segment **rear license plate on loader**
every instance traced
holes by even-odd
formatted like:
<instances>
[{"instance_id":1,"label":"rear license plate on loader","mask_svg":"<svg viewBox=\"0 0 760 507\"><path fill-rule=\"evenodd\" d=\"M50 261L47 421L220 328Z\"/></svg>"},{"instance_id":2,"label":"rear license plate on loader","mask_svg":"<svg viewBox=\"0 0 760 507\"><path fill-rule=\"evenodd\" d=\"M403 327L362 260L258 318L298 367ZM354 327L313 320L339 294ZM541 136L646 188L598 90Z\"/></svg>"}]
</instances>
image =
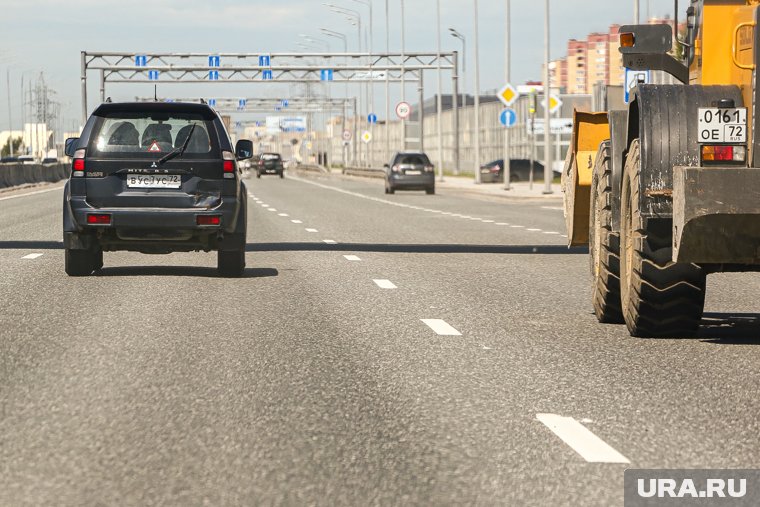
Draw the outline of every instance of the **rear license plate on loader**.
<instances>
[{"instance_id":1,"label":"rear license plate on loader","mask_svg":"<svg viewBox=\"0 0 760 507\"><path fill-rule=\"evenodd\" d=\"M698 117L699 143L746 143L747 139L747 108L698 108Z\"/></svg>"}]
</instances>

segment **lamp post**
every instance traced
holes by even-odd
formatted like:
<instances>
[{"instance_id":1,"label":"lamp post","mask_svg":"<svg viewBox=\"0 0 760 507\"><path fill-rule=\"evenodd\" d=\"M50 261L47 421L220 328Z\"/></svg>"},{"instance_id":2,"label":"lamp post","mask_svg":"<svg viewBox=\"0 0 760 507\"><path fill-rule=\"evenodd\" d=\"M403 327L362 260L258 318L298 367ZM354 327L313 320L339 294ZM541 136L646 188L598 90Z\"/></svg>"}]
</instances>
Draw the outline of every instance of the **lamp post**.
<instances>
[{"instance_id":1,"label":"lamp post","mask_svg":"<svg viewBox=\"0 0 760 507\"><path fill-rule=\"evenodd\" d=\"M511 77L511 13L511 4L510 0L505 0L505 55L504 59L505 65L504 71L505 75L505 83L510 83ZM504 190L510 190L511 186L511 159L510 132L508 128L504 128L504 135L503 171L504 179Z\"/></svg>"},{"instance_id":2,"label":"lamp post","mask_svg":"<svg viewBox=\"0 0 760 507\"><path fill-rule=\"evenodd\" d=\"M475 183L481 184L481 175L480 168L481 164L480 153L480 91L479 54L479 34L478 11L478 0L473 0L474 6L475 52L475 114Z\"/></svg>"},{"instance_id":3,"label":"lamp post","mask_svg":"<svg viewBox=\"0 0 760 507\"><path fill-rule=\"evenodd\" d=\"M439 181L444 182L443 163L443 147L442 124L442 86L441 63L441 4L440 0L437 0L437 23L436 27L437 31L437 50L438 72L437 116L438 165L439 169Z\"/></svg>"},{"instance_id":4,"label":"lamp post","mask_svg":"<svg viewBox=\"0 0 760 507\"><path fill-rule=\"evenodd\" d=\"M401 76L402 96L402 102L404 102L406 89L405 82L405 63L406 58L405 51L405 4L404 0L400 0L401 14L401 54L402 72ZM402 119L402 146L405 151L407 147L406 122L406 119ZM419 107L422 107L421 103Z\"/></svg>"},{"instance_id":5,"label":"lamp post","mask_svg":"<svg viewBox=\"0 0 760 507\"><path fill-rule=\"evenodd\" d=\"M462 42L462 71L461 75L462 83L462 89L463 101L460 103L462 107L467 107L467 99L466 76L466 40L465 36L453 28L448 28L452 36L458 39Z\"/></svg>"},{"instance_id":6,"label":"lamp post","mask_svg":"<svg viewBox=\"0 0 760 507\"><path fill-rule=\"evenodd\" d=\"M550 63L550 24L549 19L550 0L545 0L545 13L544 28L545 32L544 77L544 158L545 162L544 169L544 194L552 194L553 166L553 160L551 132L551 115L550 110L551 92L550 71L549 67Z\"/></svg>"},{"instance_id":7,"label":"lamp post","mask_svg":"<svg viewBox=\"0 0 760 507\"><path fill-rule=\"evenodd\" d=\"M370 62L369 61L370 73L370 83L365 84L366 89L365 93L369 96L368 103L369 109L369 113L375 113L374 96L374 71L372 71L373 45L373 9L371 0L353 0L353 1L367 6L369 10L369 42L367 46ZM374 125L370 122L369 126L369 130L372 134L374 130ZM368 145L367 149L368 157L371 152ZM371 165L368 159L368 165Z\"/></svg>"},{"instance_id":8,"label":"lamp post","mask_svg":"<svg viewBox=\"0 0 760 507\"><path fill-rule=\"evenodd\" d=\"M321 28L321 32L326 36L340 39L343 43L344 49L344 53L348 53L347 37L345 34L332 30L324 28ZM343 158L343 169L345 170L347 163L347 155L348 147L343 140L342 150L341 150ZM347 110L346 111L345 101L342 114L342 125L341 140L342 138L342 133L346 131L347 126L346 122ZM348 84L346 81L345 86L345 99L347 100L349 96Z\"/></svg>"}]
</instances>

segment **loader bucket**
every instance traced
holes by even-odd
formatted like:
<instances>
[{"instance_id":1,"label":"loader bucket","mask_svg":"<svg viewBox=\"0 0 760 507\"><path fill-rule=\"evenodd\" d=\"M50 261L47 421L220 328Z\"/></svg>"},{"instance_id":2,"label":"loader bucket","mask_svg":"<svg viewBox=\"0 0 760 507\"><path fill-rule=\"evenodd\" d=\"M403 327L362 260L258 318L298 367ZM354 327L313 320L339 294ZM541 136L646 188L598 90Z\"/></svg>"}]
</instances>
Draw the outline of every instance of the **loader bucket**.
<instances>
[{"instance_id":1,"label":"loader bucket","mask_svg":"<svg viewBox=\"0 0 760 507\"><path fill-rule=\"evenodd\" d=\"M594 163L597 157L597 152L601 143L610 138L610 132L608 116L607 112L595 113L580 112L576 110L574 114L573 129L573 137L563 171L562 180L562 187L564 194L564 207L569 246L579 246L588 245L589 239L590 193Z\"/></svg>"},{"instance_id":2,"label":"loader bucket","mask_svg":"<svg viewBox=\"0 0 760 507\"><path fill-rule=\"evenodd\" d=\"M674 167L673 209L673 261L703 264L760 265L760 168L690 167Z\"/></svg>"}]
</instances>

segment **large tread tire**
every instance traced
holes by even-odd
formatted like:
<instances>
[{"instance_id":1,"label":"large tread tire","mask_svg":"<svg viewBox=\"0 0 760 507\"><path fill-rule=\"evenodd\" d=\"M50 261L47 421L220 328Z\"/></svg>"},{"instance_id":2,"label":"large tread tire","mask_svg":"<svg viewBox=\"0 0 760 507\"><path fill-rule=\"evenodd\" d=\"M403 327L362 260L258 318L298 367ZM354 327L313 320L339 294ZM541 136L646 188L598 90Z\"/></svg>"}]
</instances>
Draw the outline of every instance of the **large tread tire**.
<instances>
[{"instance_id":1,"label":"large tread tire","mask_svg":"<svg viewBox=\"0 0 760 507\"><path fill-rule=\"evenodd\" d=\"M611 159L611 151L608 143L601 148L597 158L591 189L590 218L589 231L591 270L593 280L592 301L595 314L600 323L623 324L624 320L621 307L620 284L620 244L619 233L612 231L612 201L613 189Z\"/></svg>"},{"instance_id":2,"label":"large tread tire","mask_svg":"<svg viewBox=\"0 0 760 507\"><path fill-rule=\"evenodd\" d=\"M426 189L426 194L429 195L434 195L435 193L435 187L431 187Z\"/></svg>"},{"instance_id":3,"label":"large tread tire","mask_svg":"<svg viewBox=\"0 0 760 507\"><path fill-rule=\"evenodd\" d=\"M100 262L102 267L102 250L100 260L99 260L96 253L90 250L71 249L65 248L65 271L68 276L76 277L89 276L94 271L99 268L98 263Z\"/></svg>"},{"instance_id":4,"label":"large tread tire","mask_svg":"<svg viewBox=\"0 0 760 507\"><path fill-rule=\"evenodd\" d=\"M245 245L244 247L234 250L222 250L218 251L218 257L217 270L220 276L230 278L238 278L244 275L246 265L245 260Z\"/></svg>"},{"instance_id":5,"label":"large tread tire","mask_svg":"<svg viewBox=\"0 0 760 507\"><path fill-rule=\"evenodd\" d=\"M623 179L621 202L621 290L623 314L630 334L637 337L692 337L698 332L704 308L706 277L704 270L695 264L672 262L672 238L670 234L645 229L639 203L641 169L639 139L632 142L627 158Z\"/></svg>"}]
</instances>

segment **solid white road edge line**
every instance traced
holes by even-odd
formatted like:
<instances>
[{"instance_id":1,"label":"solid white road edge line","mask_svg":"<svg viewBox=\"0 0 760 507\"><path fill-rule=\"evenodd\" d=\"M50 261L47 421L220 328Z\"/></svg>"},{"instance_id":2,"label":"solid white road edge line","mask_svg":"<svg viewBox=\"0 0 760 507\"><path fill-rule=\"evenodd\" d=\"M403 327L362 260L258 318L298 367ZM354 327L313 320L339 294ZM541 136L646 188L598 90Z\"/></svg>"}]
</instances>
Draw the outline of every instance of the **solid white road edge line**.
<instances>
[{"instance_id":1,"label":"solid white road edge line","mask_svg":"<svg viewBox=\"0 0 760 507\"><path fill-rule=\"evenodd\" d=\"M65 187L61 186L57 187L43 190L35 191L27 193L9 196L4 197L0 197L0 201L8 200L18 198L35 195L46 193L62 189Z\"/></svg>"},{"instance_id":2,"label":"solid white road edge line","mask_svg":"<svg viewBox=\"0 0 760 507\"><path fill-rule=\"evenodd\" d=\"M397 286L390 281L391 280L381 279L376 279L372 281L380 288L383 289L397 289Z\"/></svg>"},{"instance_id":3,"label":"solid white road edge line","mask_svg":"<svg viewBox=\"0 0 760 507\"><path fill-rule=\"evenodd\" d=\"M460 332L450 325L443 320L439 319L421 319L421 321L429 327L435 332L439 335L444 336L463 336Z\"/></svg>"},{"instance_id":4,"label":"solid white road edge line","mask_svg":"<svg viewBox=\"0 0 760 507\"><path fill-rule=\"evenodd\" d=\"M571 417L566 417L554 414L537 414L536 418L588 462L601 463L622 463L627 464L631 462L580 423Z\"/></svg>"}]
</instances>

